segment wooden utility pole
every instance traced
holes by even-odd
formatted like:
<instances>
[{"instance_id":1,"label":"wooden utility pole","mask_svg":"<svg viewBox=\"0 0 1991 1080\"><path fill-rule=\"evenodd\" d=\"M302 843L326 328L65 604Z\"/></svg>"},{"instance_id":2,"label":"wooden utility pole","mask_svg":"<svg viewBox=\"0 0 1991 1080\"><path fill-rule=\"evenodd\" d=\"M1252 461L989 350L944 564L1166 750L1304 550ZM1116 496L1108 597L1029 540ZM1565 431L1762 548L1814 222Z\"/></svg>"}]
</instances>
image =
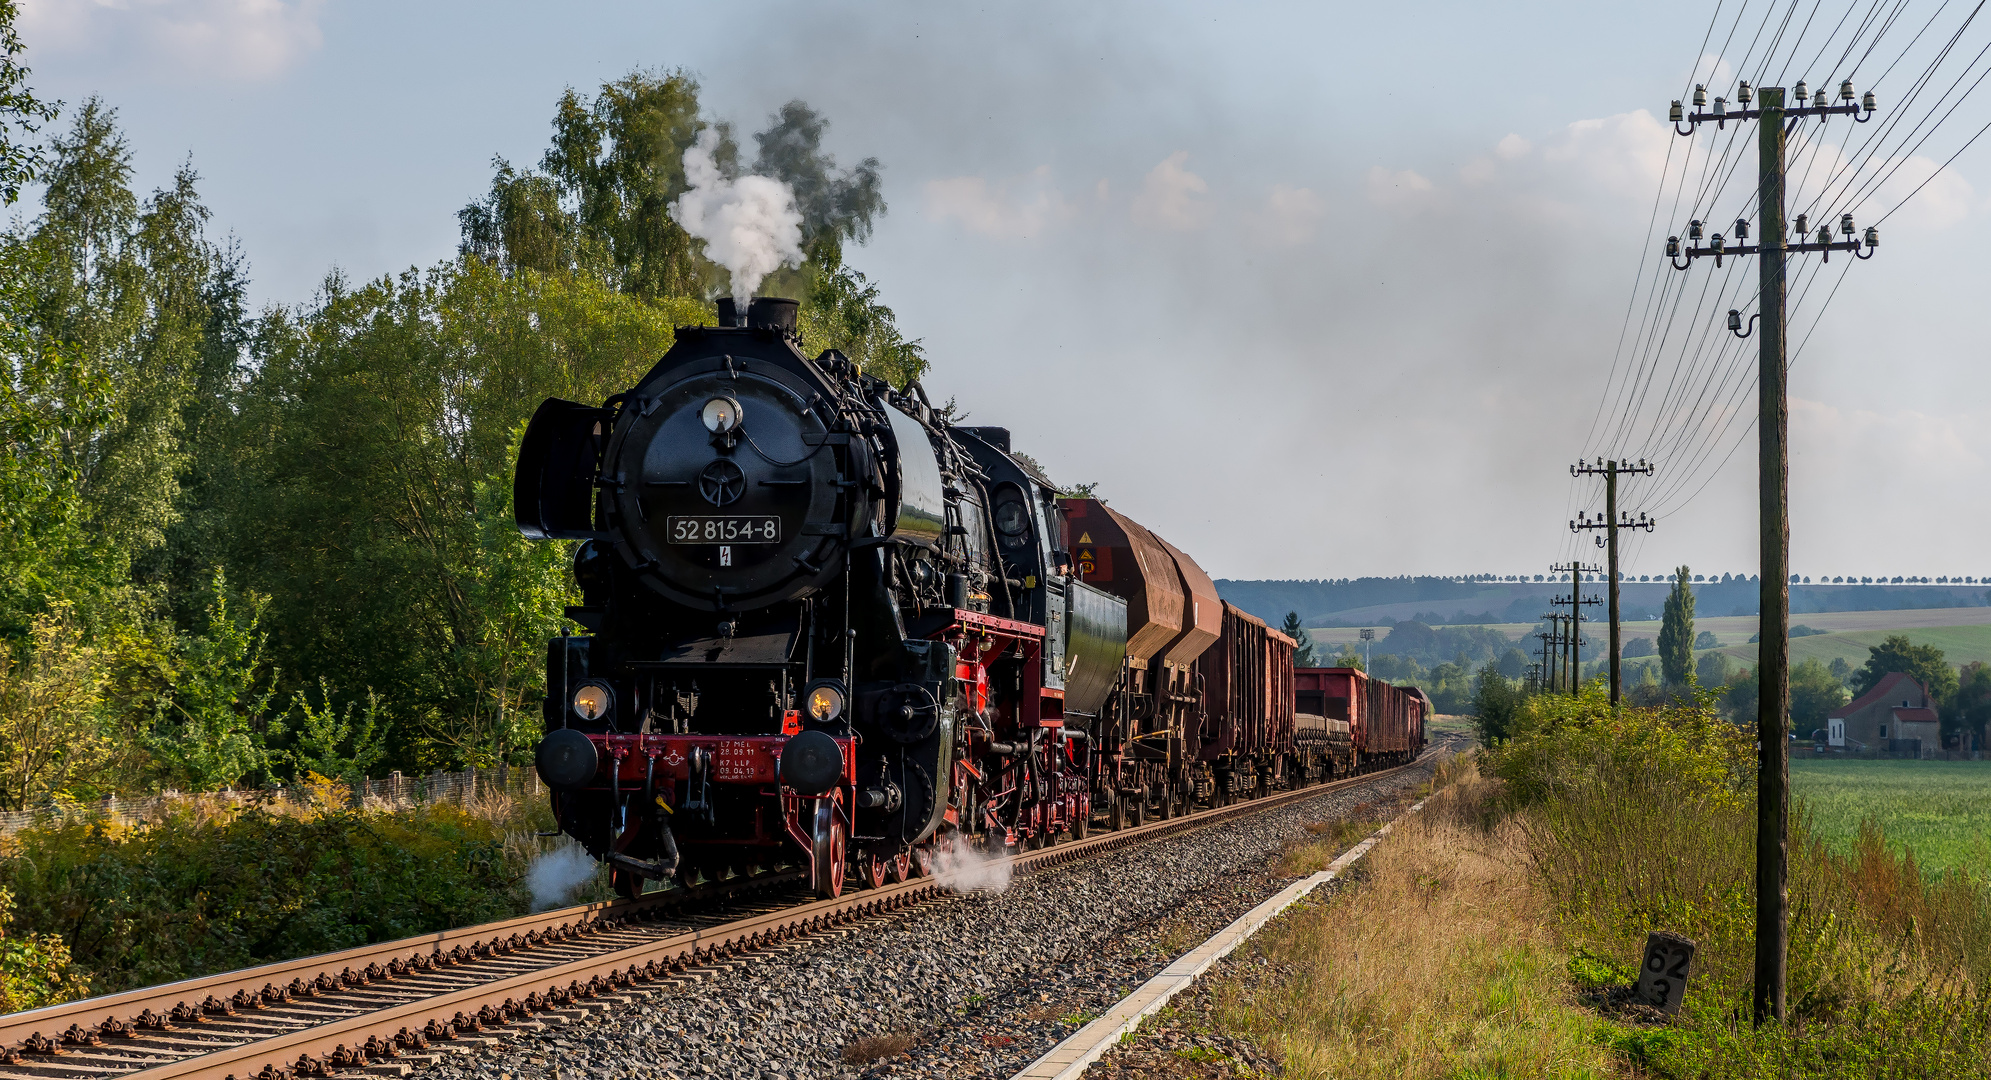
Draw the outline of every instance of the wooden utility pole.
<instances>
[{"instance_id":1,"label":"wooden utility pole","mask_svg":"<svg viewBox=\"0 0 1991 1080\"><path fill-rule=\"evenodd\" d=\"M1657 522L1641 513L1636 521L1621 515L1617 507L1617 478L1621 474L1652 475L1653 467L1642 459L1635 465L1612 460L1597 466L1581 461L1571 469L1573 476L1604 475L1606 482L1606 509L1602 520L1594 521L1583 515L1569 524L1573 533L1604 528L1609 538L1599 537L1598 543L1607 547L1609 642L1609 681L1610 699L1614 710L1620 705L1622 687L1620 619L1620 580L1618 534L1620 528L1653 530Z\"/></svg>"},{"instance_id":2,"label":"wooden utility pole","mask_svg":"<svg viewBox=\"0 0 1991 1080\"><path fill-rule=\"evenodd\" d=\"M1566 604L1571 608L1568 618L1569 633L1567 637L1566 669L1568 677L1567 688L1571 696L1578 696L1581 685L1581 630L1583 606L1602 603L1598 597L1583 598L1580 592L1583 572L1599 572L1600 568L1586 566L1577 560L1565 566L1552 566L1551 571L1555 573L1569 572L1573 584L1570 598L1552 598L1551 603L1558 606Z\"/></svg>"},{"instance_id":3,"label":"wooden utility pole","mask_svg":"<svg viewBox=\"0 0 1991 1080\"><path fill-rule=\"evenodd\" d=\"M1541 667L1542 676L1541 687L1552 692L1560 687L1556 658L1560 656L1561 641L1560 614L1544 613L1541 617L1550 628L1547 632L1536 634L1541 639L1543 656Z\"/></svg>"},{"instance_id":4,"label":"wooden utility pole","mask_svg":"<svg viewBox=\"0 0 1991 1080\"><path fill-rule=\"evenodd\" d=\"M1785 342L1786 300L1783 205L1786 137L1783 88L1763 88L1759 124L1759 218L1763 240L1759 257L1759 488L1760 512L1759 791L1756 882L1757 898L1754 1016L1757 1023L1786 1017L1788 910L1788 721L1789 703L1788 470Z\"/></svg>"},{"instance_id":5,"label":"wooden utility pole","mask_svg":"<svg viewBox=\"0 0 1991 1080\"><path fill-rule=\"evenodd\" d=\"M1804 213L1788 226L1798 239L1787 243L1784 211L1787 123L1842 114L1862 123L1870 120L1878 103L1870 90L1856 106L1850 78L1839 86L1839 104L1830 104L1824 88L1807 105L1805 82L1795 83L1788 107L1783 87L1761 87L1761 108L1747 108L1756 90L1744 81L1735 91L1741 110L1729 112L1718 97L1713 112L1705 112L1706 88L1696 86L1692 115L1676 100L1668 115L1680 135L1693 135L1701 122L1758 121L1760 244L1728 246L1718 232L1703 246L1701 221L1690 222L1689 244L1683 251L1678 235L1667 238L1666 255L1676 269L1686 270L1700 257L1759 255L1759 310L1746 330L1739 310L1728 311L1728 328L1739 337L1747 337L1759 318L1759 539L1760 543L1759 768L1756 882L1757 898L1754 1015L1756 1024L1785 1019L1788 933L1788 859L1789 565L1786 325L1786 259L1790 252L1819 252L1826 262L1835 250L1870 259L1878 246L1878 228L1869 226L1859 244L1851 212L1840 215L1841 241L1834 241L1830 225L1820 224L1813 239ZM1736 221L1736 240L1747 240L1747 220Z\"/></svg>"}]
</instances>

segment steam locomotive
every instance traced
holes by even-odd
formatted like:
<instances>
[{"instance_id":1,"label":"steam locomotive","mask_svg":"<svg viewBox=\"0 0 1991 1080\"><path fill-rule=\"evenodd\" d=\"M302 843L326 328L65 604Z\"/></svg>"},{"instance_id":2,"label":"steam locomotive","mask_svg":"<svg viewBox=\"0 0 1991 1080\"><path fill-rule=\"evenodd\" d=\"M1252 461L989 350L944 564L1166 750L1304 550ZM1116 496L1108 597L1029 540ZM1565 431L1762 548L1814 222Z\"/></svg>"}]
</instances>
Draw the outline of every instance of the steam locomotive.
<instances>
[{"instance_id":1,"label":"steam locomotive","mask_svg":"<svg viewBox=\"0 0 1991 1080\"><path fill-rule=\"evenodd\" d=\"M1402 759L1422 747L1421 711L1395 750L1363 759L1363 697L1350 692L1296 715L1291 639L1220 599L1190 558L1094 499L1067 499L1010 448L1003 428L953 426L916 383L899 391L831 349L811 359L801 351L793 300L755 297L743 311L720 299L716 326L679 328L673 347L635 386L597 406L551 398L538 408L520 445L514 492L518 528L536 540L579 540L572 567L584 601L566 614L582 631L549 642L543 739L535 755L561 829L609 864L617 892L636 897L650 881L698 882L785 865L801 865L818 894L838 896L852 867L867 887L932 872L941 844L1029 847L1245 794Z\"/></svg>"}]
</instances>

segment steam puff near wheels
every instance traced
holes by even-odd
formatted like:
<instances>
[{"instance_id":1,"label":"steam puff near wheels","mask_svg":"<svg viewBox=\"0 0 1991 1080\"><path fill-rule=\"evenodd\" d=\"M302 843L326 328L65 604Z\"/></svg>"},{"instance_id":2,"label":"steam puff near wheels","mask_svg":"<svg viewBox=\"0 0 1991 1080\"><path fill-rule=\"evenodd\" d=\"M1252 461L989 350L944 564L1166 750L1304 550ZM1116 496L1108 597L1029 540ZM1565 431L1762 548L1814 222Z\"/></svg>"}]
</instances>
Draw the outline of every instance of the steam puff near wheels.
<instances>
[{"instance_id":1,"label":"steam puff near wheels","mask_svg":"<svg viewBox=\"0 0 1991 1080\"><path fill-rule=\"evenodd\" d=\"M565 843L556 849L540 853L533 858L526 876L526 886L532 897L532 911L537 912L561 906L569 902L575 891L597 873L599 865L584 848L572 843Z\"/></svg>"},{"instance_id":2,"label":"steam puff near wheels","mask_svg":"<svg viewBox=\"0 0 1991 1080\"><path fill-rule=\"evenodd\" d=\"M635 897L652 883L720 881L782 868L799 871L822 896L938 873L961 891L1002 887L1009 853L1409 761L1422 747L1429 700L1347 669L1293 669L1294 640L1223 600L1195 559L1096 498L1062 498L1002 427L953 425L916 382L896 389L833 351L802 353L793 300L719 301L716 326L679 328L672 349L635 385L599 404L546 400L521 441L513 494L520 530L534 540L575 541L574 572L583 600L565 613L581 631L548 642L544 740L536 757L561 830L609 868L616 891ZM700 171L679 210L735 260L740 296L789 250L757 228L788 220L759 187Z\"/></svg>"},{"instance_id":3,"label":"steam puff near wheels","mask_svg":"<svg viewBox=\"0 0 1991 1080\"><path fill-rule=\"evenodd\" d=\"M951 891L961 893L982 891L1001 892L1008 888L1012 875L1011 861L1005 856L993 856L977 850L958 834L950 834L939 846L935 856L934 871L936 880Z\"/></svg>"}]
</instances>

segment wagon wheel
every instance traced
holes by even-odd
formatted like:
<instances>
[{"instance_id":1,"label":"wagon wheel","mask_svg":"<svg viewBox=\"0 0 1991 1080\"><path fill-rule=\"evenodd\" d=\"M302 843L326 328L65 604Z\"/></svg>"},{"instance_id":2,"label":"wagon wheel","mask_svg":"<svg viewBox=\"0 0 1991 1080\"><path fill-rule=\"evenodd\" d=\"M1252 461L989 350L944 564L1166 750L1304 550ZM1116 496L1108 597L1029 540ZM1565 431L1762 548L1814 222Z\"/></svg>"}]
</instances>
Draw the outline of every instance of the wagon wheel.
<instances>
[{"instance_id":1,"label":"wagon wheel","mask_svg":"<svg viewBox=\"0 0 1991 1080\"><path fill-rule=\"evenodd\" d=\"M1089 802L1082 801L1077 811L1073 816L1071 827L1071 834L1074 840L1083 840L1089 832L1091 808Z\"/></svg>"},{"instance_id":2,"label":"wagon wheel","mask_svg":"<svg viewBox=\"0 0 1991 1080\"><path fill-rule=\"evenodd\" d=\"M1108 829L1114 831L1118 831L1128 827L1128 811L1125 796L1115 795L1108 811Z\"/></svg>"}]
</instances>

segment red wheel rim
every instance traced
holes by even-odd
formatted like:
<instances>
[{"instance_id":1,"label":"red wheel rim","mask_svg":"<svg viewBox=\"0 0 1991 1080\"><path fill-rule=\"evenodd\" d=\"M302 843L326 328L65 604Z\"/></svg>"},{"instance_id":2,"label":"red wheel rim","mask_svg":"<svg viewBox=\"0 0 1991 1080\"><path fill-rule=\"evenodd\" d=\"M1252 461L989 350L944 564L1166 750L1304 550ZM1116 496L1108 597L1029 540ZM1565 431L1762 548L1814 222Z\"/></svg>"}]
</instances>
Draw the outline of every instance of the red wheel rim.
<instances>
[{"instance_id":1,"label":"red wheel rim","mask_svg":"<svg viewBox=\"0 0 1991 1080\"><path fill-rule=\"evenodd\" d=\"M840 896L845 880L846 840L844 828L841 819L834 819L831 826L830 841L830 898Z\"/></svg>"}]
</instances>

